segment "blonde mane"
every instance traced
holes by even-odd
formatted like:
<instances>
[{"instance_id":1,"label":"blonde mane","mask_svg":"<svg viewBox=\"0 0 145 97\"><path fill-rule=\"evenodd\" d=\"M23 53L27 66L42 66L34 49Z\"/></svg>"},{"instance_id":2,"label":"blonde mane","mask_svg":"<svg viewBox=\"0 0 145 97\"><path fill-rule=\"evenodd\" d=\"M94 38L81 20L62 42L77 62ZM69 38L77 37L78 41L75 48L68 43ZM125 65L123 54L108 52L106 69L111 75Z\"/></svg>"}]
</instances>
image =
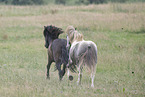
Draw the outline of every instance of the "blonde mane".
<instances>
[{"instance_id":1,"label":"blonde mane","mask_svg":"<svg viewBox=\"0 0 145 97\"><path fill-rule=\"evenodd\" d=\"M67 33L70 40L71 45L74 41L82 41L83 39L83 35L77 31L75 29L73 26L68 26L66 30L66 34Z\"/></svg>"}]
</instances>

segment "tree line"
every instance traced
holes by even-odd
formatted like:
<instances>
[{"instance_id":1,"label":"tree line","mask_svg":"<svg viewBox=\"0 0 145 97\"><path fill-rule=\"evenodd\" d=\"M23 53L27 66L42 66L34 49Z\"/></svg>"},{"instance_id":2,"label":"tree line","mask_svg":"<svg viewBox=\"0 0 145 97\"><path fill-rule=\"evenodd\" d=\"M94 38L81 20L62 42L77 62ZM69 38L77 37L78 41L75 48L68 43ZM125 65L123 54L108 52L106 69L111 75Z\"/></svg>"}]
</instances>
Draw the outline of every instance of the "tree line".
<instances>
[{"instance_id":1,"label":"tree line","mask_svg":"<svg viewBox=\"0 0 145 97\"><path fill-rule=\"evenodd\" d=\"M4 4L19 5L40 5L53 3L54 4L72 5L74 5L87 4L85 5L92 4L99 4L111 2L117 2L121 3L132 2L145 2L145 0L0 0L0 4Z\"/></svg>"}]
</instances>

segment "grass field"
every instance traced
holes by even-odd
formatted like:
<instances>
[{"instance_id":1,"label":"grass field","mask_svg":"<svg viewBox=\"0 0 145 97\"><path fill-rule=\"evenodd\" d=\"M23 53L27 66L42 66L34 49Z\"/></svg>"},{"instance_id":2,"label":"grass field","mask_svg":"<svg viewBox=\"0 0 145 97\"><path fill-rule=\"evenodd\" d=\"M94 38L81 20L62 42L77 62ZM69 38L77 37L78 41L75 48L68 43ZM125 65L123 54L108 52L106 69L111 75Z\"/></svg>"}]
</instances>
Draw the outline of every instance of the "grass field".
<instances>
[{"instance_id":1,"label":"grass field","mask_svg":"<svg viewBox=\"0 0 145 97\"><path fill-rule=\"evenodd\" d=\"M145 3L135 3L131 4L107 4L99 5L77 6L58 6L54 5L36 6L12 6L0 5L0 97L103 97L144 97L145 95ZM90 78L90 74L86 71L83 72L82 86L76 86L77 74L73 74L74 80L68 84L67 75L65 75L62 82L59 82L58 73L56 70L54 73L54 63L52 64L50 72L51 80L46 80L47 49L44 46L44 38L42 33L43 31L44 25L49 25L51 24L60 27L65 30L68 25L73 25L80 32L84 35L84 39L93 41L97 44L98 50L98 61L96 70L95 83L94 81L95 88L92 89L90 86L91 82ZM61 35L60 34L60 38L66 38L66 33L65 33Z\"/></svg>"}]
</instances>

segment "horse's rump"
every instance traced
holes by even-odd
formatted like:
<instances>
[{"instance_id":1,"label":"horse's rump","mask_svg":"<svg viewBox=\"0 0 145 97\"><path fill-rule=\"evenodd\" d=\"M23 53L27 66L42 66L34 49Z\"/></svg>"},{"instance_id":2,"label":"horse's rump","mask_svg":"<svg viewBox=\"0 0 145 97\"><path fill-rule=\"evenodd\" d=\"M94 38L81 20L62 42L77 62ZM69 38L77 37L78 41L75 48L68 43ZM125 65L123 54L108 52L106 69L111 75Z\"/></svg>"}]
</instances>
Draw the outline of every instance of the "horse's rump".
<instances>
[{"instance_id":1,"label":"horse's rump","mask_svg":"<svg viewBox=\"0 0 145 97\"><path fill-rule=\"evenodd\" d=\"M66 43L68 42L64 39L55 39L52 44L53 54L53 56L55 61L60 60L62 60L60 61L64 64L67 64L68 62L68 53L66 47ZM57 47L56 48L56 46L57 46Z\"/></svg>"},{"instance_id":2,"label":"horse's rump","mask_svg":"<svg viewBox=\"0 0 145 97\"><path fill-rule=\"evenodd\" d=\"M97 63L97 47L93 42L89 41L81 41L79 42L75 45L74 46L71 52L69 53L72 53L72 56L71 56L73 63L71 66L70 64L70 69L72 72L76 72L76 65L73 65L76 64L79 66L82 66L82 68L84 64L85 65L87 66L89 71L94 69Z\"/></svg>"},{"instance_id":3,"label":"horse's rump","mask_svg":"<svg viewBox=\"0 0 145 97\"><path fill-rule=\"evenodd\" d=\"M94 69L97 63L97 48L95 44L93 42L89 41L85 41L81 43L79 49L78 47L79 51L78 50L79 54L79 63L77 63L81 66L85 65L86 66L88 67L89 71Z\"/></svg>"}]
</instances>

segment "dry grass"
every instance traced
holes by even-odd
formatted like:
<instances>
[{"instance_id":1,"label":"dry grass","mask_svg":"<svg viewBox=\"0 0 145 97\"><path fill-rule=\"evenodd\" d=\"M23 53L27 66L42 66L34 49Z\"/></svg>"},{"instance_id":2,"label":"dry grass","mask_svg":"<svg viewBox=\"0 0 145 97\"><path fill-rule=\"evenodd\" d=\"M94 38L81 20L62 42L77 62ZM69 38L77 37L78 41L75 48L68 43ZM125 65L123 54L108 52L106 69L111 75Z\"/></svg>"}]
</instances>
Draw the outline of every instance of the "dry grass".
<instances>
[{"instance_id":1,"label":"dry grass","mask_svg":"<svg viewBox=\"0 0 145 97\"><path fill-rule=\"evenodd\" d=\"M145 62L145 22L145 3L132 3L130 4L107 4L99 5L77 6L60 6L56 5L34 6L9 6L1 5L0 8L0 87L0 96L4 97L8 96L13 97L24 97L33 96L37 97L43 96L58 97L67 96L71 97L78 96L82 97L111 96L132 96L141 97L145 96L144 90L145 86L145 78L144 74ZM67 77L66 75L61 83L58 80L58 72L53 72L53 63L51 70L51 80L49 81L45 79L46 66L47 62L47 51L44 47L44 40L42 32L44 25L48 25L51 24L63 28L64 31L68 25L72 25L78 29L84 36L84 40L92 40L97 44L98 48L98 61L96 74L95 81L95 88L93 89L90 88L90 82L88 73L84 71L83 75L82 86L76 86L77 75L73 74L75 80L68 84ZM60 36L62 38L67 38L65 33Z\"/></svg>"}]
</instances>

